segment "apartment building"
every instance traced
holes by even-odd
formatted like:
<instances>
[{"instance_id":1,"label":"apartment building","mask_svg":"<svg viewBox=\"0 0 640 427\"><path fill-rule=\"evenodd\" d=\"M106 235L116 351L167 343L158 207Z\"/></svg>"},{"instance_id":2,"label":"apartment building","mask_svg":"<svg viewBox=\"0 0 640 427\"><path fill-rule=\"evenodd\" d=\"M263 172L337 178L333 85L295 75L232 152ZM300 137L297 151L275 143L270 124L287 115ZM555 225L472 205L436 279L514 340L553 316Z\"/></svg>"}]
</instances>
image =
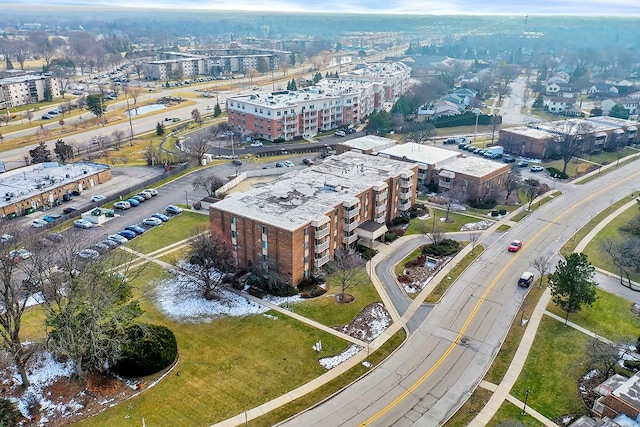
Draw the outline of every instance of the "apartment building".
<instances>
[{"instance_id":1,"label":"apartment building","mask_svg":"<svg viewBox=\"0 0 640 427\"><path fill-rule=\"evenodd\" d=\"M189 78L208 73L207 62L206 57L196 56L184 56L180 52L175 52L174 55L166 54L169 56L175 56L175 58L151 61L144 62L143 66L145 77L150 80L167 80L183 78Z\"/></svg>"},{"instance_id":2,"label":"apartment building","mask_svg":"<svg viewBox=\"0 0 640 427\"><path fill-rule=\"evenodd\" d=\"M61 96L57 80L53 77L41 74L37 75L33 74L24 74L4 78L0 78L0 108L9 108L44 101L48 94L53 99Z\"/></svg>"},{"instance_id":3,"label":"apartment building","mask_svg":"<svg viewBox=\"0 0 640 427\"><path fill-rule=\"evenodd\" d=\"M312 275L333 258L335 249L354 245L360 239L369 242L384 235L387 223L394 218L406 214L415 202L417 165L353 152L330 157L318 165L285 174L275 181L264 186L233 194L210 206L211 231L220 233L232 246L239 269L248 269L255 265L268 265L294 286L304 278Z\"/></svg>"},{"instance_id":4,"label":"apartment building","mask_svg":"<svg viewBox=\"0 0 640 427\"><path fill-rule=\"evenodd\" d=\"M569 119L560 121L548 122L503 129L499 131L499 143L510 153L519 156L542 158L547 158L554 154L555 148L554 135L563 129L575 129L576 125L572 127L570 122L582 121L588 125L590 129L585 137L583 153L598 152L605 150L614 150L618 147L638 142L638 122L604 116L583 119Z\"/></svg>"},{"instance_id":5,"label":"apartment building","mask_svg":"<svg viewBox=\"0 0 640 427\"><path fill-rule=\"evenodd\" d=\"M227 101L228 122L238 134L271 141L309 138L321 132L325 132L343 126L361 123L370 113L383 109L387 103L393 103L407 87L410 70L402 64L398 66L403 72L383 72L388 69L374 64L369 68L359 70L358 78L324 79L314 86L298 91L277 91L265 93L254 93L230 97ZM371 74L364 74L367 69Z\"/></svg>"}]
</instances>

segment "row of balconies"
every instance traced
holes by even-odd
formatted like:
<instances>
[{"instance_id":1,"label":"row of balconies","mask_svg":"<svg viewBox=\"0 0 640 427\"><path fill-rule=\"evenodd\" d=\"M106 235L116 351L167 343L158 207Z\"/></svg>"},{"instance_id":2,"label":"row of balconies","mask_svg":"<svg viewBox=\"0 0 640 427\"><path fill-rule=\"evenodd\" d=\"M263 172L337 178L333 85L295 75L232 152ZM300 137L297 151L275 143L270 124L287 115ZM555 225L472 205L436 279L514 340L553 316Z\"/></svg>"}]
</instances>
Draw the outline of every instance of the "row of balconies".
<instances>
[{"instance_id":1,"label":"row of balconies","mask_svg":"<svg viewBox=\"0 0 640 427\"><path fill-rule=\"evenodd\" d=\"M329 239L325 239L327 240L323 242L315 245L315 253L321 253L327 250L329 247L330 242Z\"/></svg>"},{"instance_id":2,"label":"row of balconies","mask_svg":"<svg viewBox=\"0 0 640 427\"><path fill-rule=\"evenodd\" d=\"M315 267L318 268L319 268L326 264L329 260L329 254L327 251L327 254L323 256L315 258Z\"/></svg>"}]
</instances>

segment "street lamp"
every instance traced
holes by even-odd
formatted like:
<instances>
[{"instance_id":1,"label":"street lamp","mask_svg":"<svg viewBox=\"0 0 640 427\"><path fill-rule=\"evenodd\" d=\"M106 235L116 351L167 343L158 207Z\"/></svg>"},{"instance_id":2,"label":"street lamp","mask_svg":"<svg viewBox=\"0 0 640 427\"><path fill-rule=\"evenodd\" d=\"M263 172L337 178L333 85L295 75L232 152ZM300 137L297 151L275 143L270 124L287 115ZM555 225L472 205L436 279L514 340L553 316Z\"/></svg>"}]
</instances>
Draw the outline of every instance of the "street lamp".
<instances>
[{"instance_id":1,"label":"street lamp","mask_svg":"<svg viewBox=\"0 0 640 427\"><path fill-rule=\"evenodd\" d=\"M477 132L478 122L478 118L480 114L480 112L476 109L474 112L476 116L475 121L475 127L474 138L474 142L477 138Z\"/></svg>"},{"instance_id":2,"label":"street lamp","mask_svg":"<svg viewBox=\"0 0 640 427\"><path fill-rule=\"evenodd\" d=\"M290 283L287 279L286 285L287 283L286 294L286 309L289 310L289 303L288 299L289 295L289 283Z\"/></svg>"},{"instance_id":3,"label":"street lamp","mask_svg":"<svg viewBox=\"0 0 640 427\"><path fill-rule=\"evenodd\" d=\"M187 209L189 208L188 195L188 194L187 190L184 190L185 194L186 205Z\"/></svg>"},{"instance_id":4,"label":"street lamp","mask_svg":"<svg viewBox=\"0 0 640 427\"><path fill-rule=\"evenodd\" d=\"M521 415L526 415L526 409L529 393L530 395L530 390L528 389L526 389L525 394L525 399L523 409L521 412Z\"/></svg>"}]
</instances>

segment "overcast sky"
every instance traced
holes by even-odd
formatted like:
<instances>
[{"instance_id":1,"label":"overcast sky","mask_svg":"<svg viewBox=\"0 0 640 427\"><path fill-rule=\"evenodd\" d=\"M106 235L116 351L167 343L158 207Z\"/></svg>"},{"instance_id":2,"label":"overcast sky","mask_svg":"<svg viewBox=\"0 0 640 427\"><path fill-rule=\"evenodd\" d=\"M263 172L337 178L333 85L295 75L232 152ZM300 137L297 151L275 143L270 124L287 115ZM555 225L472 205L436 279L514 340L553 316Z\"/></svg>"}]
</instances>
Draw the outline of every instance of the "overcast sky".
<instances>
[{"instance_id":1,"label":"overcast sky","mask_svg":"<svg viewBox=\"0 0 640 427\"><path fill-rule=\"evenodd\" d=\"M0 5L33 5L40 4L85 6L132 7L221 10L310 12L351 13L371 13L452 14L456 15L463 14L538 15L606 15L640 17L640 0L540 0L536 1L524 0L326 0L278 0L272 1L250 0L96 0L89 1L77 0L0 0Z\"/></svg>"}]
</instances>

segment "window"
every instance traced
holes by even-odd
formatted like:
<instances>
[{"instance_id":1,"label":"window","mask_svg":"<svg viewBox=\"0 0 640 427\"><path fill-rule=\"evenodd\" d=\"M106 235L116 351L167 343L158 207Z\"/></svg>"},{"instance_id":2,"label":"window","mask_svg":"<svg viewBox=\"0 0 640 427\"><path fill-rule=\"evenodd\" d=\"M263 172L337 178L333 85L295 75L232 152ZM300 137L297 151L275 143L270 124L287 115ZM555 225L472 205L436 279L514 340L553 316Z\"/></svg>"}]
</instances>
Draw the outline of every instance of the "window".
<instances>
[{"instance_id":1,"label":"window","mask_svg":"<svg viewBox=\"0 0 640 427\"><path fill-rule=\"evenodd\" d=\"M267 234L267 227L265 226L261 226L262 235L263 234Z\"/></svg>"},{"instance_id":2,"label":"window","mask_svg":"<svg viewBox=\"0 0 640 427\"><path fill-rule=\"evenodd\" d=\"M262 248L266 250L267 248L268 250L268 242L265 240L263 240L262 243Z\"/></svg>"},{"instance_id":3,"label":"window","mask_svg":"<svg viewBox=\"0 0 640 427\"><path fill-rule=\"evenodd\" d=\"M236 231L232 231L232 237L234 240L237 236L237 232Z\"/></svg>"},{"instance_id":4,"label":"window","mask_svg":"<svg viewBox=\"0 0 640 427\"><path fill-rule=\"evenodd\" d=\"M237 221L236 217L231 217L231 224L235 225Z\"/></svg>"}]
</instances>

